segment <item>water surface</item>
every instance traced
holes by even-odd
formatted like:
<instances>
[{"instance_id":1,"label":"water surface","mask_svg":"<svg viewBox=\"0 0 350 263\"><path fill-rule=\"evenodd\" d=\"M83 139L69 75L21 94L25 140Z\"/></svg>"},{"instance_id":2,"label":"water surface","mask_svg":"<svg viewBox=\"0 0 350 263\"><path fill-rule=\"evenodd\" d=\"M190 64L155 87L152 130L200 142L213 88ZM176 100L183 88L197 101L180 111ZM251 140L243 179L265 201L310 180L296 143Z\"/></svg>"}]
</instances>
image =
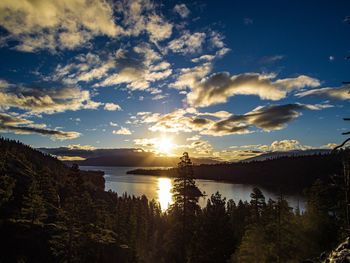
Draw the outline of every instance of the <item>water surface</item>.
<instances>
[{"instance_id":1,"label":"water surface","mask_svg":"<svg viewBox=\"0 0 350 263\"><path fill-rule=\"evenodd\" d=\"M172 193L171 191L173 186L174 181L172 178L151 176L149 175L134 175L126 174L127 171L143 167L114 167L92 166L81 166L81 170L97 170L105 172L105 190L111 190L121 195L126 192L128 194L138 196L145 195L149 200L153 199L159 202L163 211L167 209L173 202ZM200 198L199 205L204 208L211 195L219 191L222 196L228 200L233 199L236 203L240 200L250 202L250 195L254 186L252 185L235 184L226 182L221 182L209 180L197 179L196 182L199 189L207 196ZM305 201L301 196L295 195L287 195L285 196L291 207L295 208L299 207L303 212L305 205ZM277 200L279 194L259 186L262 191L267 201L269 198ZM162 168L160 167L146 168L151 169Z\"/></svg>"}]
</instances>

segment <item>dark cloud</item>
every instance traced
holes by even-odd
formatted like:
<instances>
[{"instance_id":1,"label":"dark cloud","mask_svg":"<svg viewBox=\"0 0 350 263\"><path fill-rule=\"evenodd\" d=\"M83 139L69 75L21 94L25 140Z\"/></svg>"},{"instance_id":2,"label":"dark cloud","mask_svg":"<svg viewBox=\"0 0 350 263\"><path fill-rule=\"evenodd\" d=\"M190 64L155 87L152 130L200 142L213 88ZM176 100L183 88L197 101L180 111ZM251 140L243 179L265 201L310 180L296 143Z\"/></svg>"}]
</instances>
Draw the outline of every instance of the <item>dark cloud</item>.
<instances>
[{"instance_id":1,"label":"dark cloud","mask_svg":"<svg viewBox=\"0 0 350 263\"><path fill-rule=\"evenodd\" d=\"M30 114L51 114L59 112L63 112L68 110L95 109L102 104L91 100L90 92L76 87L46 88L39 86L30 86L32 87L17 85L12 85L0 90L0 108L7 109L11 107L27 111Z\"/></svg>"},{"instance_id":2,"label":"dark cloud","mask_svg":"<svg viewBox=\"0 0 350 263\"><path fill-rule=\"evenodd\" d=\"M215 73L205 79L197 80L194 75L186 76L185 82L179 77L177 83L172 86L177 87L183 85L190 87L191 91L187 95L187 99L190 105L198 107L206 107L217 104L226 102L231 97L237 95L254 95L259 97L264 100L271 100L276 101L285 98L289 92L306 87L316 87L320 85L319 80L303 75L301 75L295 78L275 79L277 75L271 74L247 73L236 75L231 75L227 72L223 72L219 73Z\"/></svg>"},{"instance_id":3,"label":"dark cloud","mask_svg":"<svg viewBox=\"0 0 350 263\"><path fill-rule=\"evenodd\" d=\"M213 125L206 131L204 131L204 134L212 135L216 136L232 134L241 134L253 132L255 128L261 129L267 131L277 130L285 127L286 125L300 116L302 110L319 110L327 107L327 105L314 105L292 104L287 104L285 105L271 105L257 108L252 111L247 113L243 115L234 115L226 119L218 121Z\"/></svg>"},{"instance_id":4,"label":"dark cloud","mask_svg":"<svg viewBox=\"0 0 350 263\"><path fill-rule=\"evenodd\" d=\"M74 139L80 136L81 134L77 132L71 131L63 131L50 129L46 128L46 124L35 124L31 121L18 117L3 113L0 113L0 132L11 132L17 134L33 134L33 133L51 137L52 139L63 140L70 139Z\"/></svg>"},{"instance_id":5,"label":"dark cloud","mask_svg":"<svg viewBox=\"0 0 350 263\"><path fill-rule=\"evenodd\" d=\"M350 100L350 85L343 85L343 86L336 88L326 88L314 89L298 93L295 95L299 97L312 96L320 96L329 98L333 99L344 100Z\"/></svg>"}]
</instances>

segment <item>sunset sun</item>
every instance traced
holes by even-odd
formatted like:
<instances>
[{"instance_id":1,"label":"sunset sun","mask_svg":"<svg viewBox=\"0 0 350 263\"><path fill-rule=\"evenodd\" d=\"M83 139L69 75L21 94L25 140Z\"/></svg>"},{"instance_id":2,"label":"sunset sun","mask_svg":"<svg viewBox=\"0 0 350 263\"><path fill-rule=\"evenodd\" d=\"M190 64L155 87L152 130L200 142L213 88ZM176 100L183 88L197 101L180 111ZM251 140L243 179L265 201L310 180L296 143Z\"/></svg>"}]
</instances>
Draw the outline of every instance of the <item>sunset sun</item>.
<instances>
[{"instance_id":1,"label":"sunset sun","mask_svg":"<svg viewBox=\"0 0 350 263\"><path fill-rule=\"evenodd\" d=\"M174 145L171 138L162 136L164 137L159 138L159 140L156 144L156 148L159 153L166 155L168 155L172 153L174 146Z\"/></svg>"}]
</instances>

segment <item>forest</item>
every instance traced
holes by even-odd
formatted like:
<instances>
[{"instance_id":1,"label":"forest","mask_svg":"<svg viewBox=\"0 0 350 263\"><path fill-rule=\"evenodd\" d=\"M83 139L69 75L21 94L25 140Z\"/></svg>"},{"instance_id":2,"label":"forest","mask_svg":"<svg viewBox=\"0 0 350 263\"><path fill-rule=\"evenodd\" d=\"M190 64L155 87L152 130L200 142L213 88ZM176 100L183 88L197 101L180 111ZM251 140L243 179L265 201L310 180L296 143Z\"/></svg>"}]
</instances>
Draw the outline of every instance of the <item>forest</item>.
<instances>
[{"instance_id":1,"label":"forest","mask_svg":"<svg viewBox=\"0 0 350 263\"><path fill-rule=\"evenodd\" d=\"M324 181L329 181L329 175L338 174L342 173L342 164L341 160L342 152L328 154L317 154L301 156L287 156L258 161L227 163L209 164L193 165L194 179L203 179L221 181L244 184L255 184L262 185L266 187L281 189L284 191L301 191L305 188L310 187L316 179L321 179ZM177 168L159 169L136 169L128 171L128 174L161 176L172 177L177 177Z\"/></svg>"},{"instance_id":2,"label":"forest","mask_svg":"<svg viewBox=\"0 0 350 263\"><path fill-rule=\"evenodd\" d=\"M291 208L285 199L282 192L277 200L266 200L258 187L253 188L250 202L227 200L218 193L210 197L206 206L201 209L198 205L198 201L202 194L196 185L193 166L187 152L180 158L175 181L174 191L175 202L166 212L162 212L158 203L143 196L131 196L104 190L104 182L103 173L80 171L78 165L67 166L52 156L40 152L19 142L1 138L0 144L0 236L2 247L0 255L0 262L175 262L232 262L262 263L285 262L323 262L330 251L336 247L346 236L347 221L345 211L344 184L342 173L330 174L328 179L324 176L320 179L314 171L308 171L314 182L304 191L307 198L307 205L305 211ZM285 167L281 173L289 169Z\"/></svg>"}]
</instances>

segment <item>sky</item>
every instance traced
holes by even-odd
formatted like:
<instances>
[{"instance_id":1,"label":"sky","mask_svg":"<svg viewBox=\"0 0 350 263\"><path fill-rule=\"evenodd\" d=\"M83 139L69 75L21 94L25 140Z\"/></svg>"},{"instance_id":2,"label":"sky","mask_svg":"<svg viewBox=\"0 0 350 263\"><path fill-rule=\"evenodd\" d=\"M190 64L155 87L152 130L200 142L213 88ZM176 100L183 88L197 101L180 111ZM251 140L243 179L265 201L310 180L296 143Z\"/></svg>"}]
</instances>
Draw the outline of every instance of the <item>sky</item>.
<instances>
[{"instance_id":1,"label":"sky","mask_svg":"<svg viewBox=\"0 0 350 263\"><path fill-rule=\"evenodd\" d=\"M226 160L237 160L253 156L260 152L330 148L345 138L340 134L349 128L342 118L349 115L350 86L342 83L349 80L350 61L345 58L350 55L350 18L350 1L335 1L174 1L124 0L120 1L88 0L35 1L23 0L1 0L0 5L0 132L3 137L19 140L34 147L61 147L89 149L100 148L136 148L162 155L177 155L186 150L193 156L208 156Z\"/></svg>"}]
</instances>

